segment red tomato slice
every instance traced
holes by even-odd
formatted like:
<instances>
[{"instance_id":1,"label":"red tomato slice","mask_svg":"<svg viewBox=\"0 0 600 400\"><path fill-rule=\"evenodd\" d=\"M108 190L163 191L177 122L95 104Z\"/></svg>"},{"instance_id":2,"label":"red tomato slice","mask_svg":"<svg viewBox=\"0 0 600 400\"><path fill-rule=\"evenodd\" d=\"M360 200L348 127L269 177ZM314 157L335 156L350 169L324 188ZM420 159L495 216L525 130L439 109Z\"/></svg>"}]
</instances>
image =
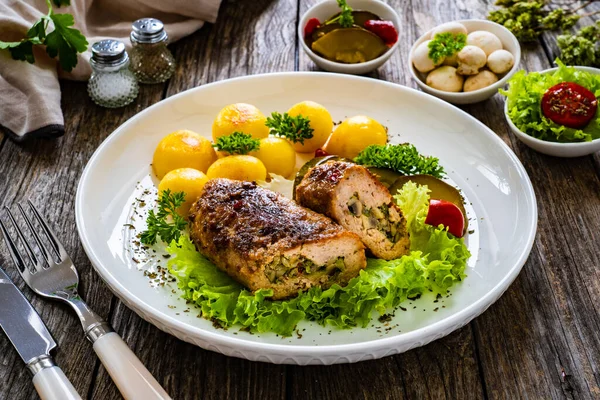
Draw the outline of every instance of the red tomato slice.
<instances>
[{"instance_id":1,"label":"red tomato slice","mask_svg":"<svg viewBox=\"0 0 600 400\"><path fill-rule=\"evenodd\" d=\"M320 26L320 21L316 18L312 18L308 20L306 25L304 29L304 36L305 38L311 34L312 34L315 29Z\"/></svg>"},{"instance_id":2,"label":"red tomato slice","mask_svg":"<svg viewBox=\"0 0 600 400\"><path fill-rule=\"evenodd\" d=\"M364 24L365 29L369 30L379 36L383 40L386 45L390 46L394 44L398 39L398 33L395 28L395 27L391 21L379 20L367 20Z\"/></svg>"},{"instance_id":3,"label":"red tomato slice","mask_svg":"<svg viewBox=\"0 0 600 400\"><path fill-rule=\"evenodd\" d=\"M597 108L597 99L591 91L582 86L572 82L562 82L548 89L543 95L541 105L543 113L546 117L558 124L573 128L583 128L594 118Z\"/></svg>"},{"instance_id":4,"label":"red tomato slice","mask_svg":"<svg viewBox=\"0 0 600 400\"><path fill-rule=\"evenodd\" d=\"M447 227L449 232L456 237L462 237L464 229L464 218L461 210L454 203L444 200L439 200L431 199L428 212L425 223L436 227L440 225Z\"/></svg>"}]
</instances>

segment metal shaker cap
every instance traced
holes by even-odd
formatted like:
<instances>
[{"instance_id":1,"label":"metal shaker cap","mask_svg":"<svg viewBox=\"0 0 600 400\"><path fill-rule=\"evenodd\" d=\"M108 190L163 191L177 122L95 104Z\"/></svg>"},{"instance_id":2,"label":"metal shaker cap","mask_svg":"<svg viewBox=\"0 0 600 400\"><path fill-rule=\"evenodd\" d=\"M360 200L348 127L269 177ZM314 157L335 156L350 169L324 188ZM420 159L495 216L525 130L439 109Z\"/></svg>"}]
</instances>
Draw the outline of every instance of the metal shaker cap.
<instances>
[{"instance_id":1,"label":"metal shaker cap","mask_svg":"<svg viewBox=\"0 0 600 400\"><path fill-rule=\"evenodd\" d=\"M130 37L131 43L156 43L166 41L168 37L163 24L160 20L153 18L143 18L135 21L132 25L132 31Z\"/></svg>"},{"instance_id":2,"label":"metal shaker cap","mask_svg":"<svg viewBox=\"0 0 600 400\"><path fill-rule=\"evenodd\" d=\"M92 56L90 61L93 66L108 67L114 67L119 66L127 62L129 58L127 53L125 50L125 45L120 41L112 39L106 39L95 43L92 46Z\"/></svg>"}]
</instances>

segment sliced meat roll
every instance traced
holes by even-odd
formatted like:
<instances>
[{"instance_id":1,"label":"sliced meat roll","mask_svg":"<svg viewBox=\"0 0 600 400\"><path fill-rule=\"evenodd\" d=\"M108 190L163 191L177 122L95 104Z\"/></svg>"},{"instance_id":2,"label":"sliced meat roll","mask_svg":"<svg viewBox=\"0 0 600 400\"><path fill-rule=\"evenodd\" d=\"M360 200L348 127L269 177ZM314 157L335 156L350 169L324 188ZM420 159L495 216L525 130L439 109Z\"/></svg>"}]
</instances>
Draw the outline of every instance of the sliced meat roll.
<instances>
[{"instance_id":1,"label":"sliced meat roll","mask_svg":"<svg viewBox=\"0 0 600 400\"><path fill-rule=\"evenodd\" d=\"M328 216L345 228L358 234L365 245L375 257L389 260L398 258L409 252L409 235L406 229L406 222L401 210L396 206L388 190L365 167L344 161L331 161L311 168L296 189L296 200L301 205Z\"/></svg>"},{"instance_id":2,"label":"sliced meat roll","mask_svg":"<svg viewBox=\"0 0 600 400\"><path fill-rule=\"evenodd\" d=\"M359 237L336 224L328 218L303 207L275 192L259 187L255 183L221 179L214 179L206 183L202 194L190 209L190 234L199 251L211 260L219 268L252 291L260 289L273 289L273 300L291 297L313 286L328 287L335 283L344 285L366 267L365 249Z\"/></svg>"}]
</instances>

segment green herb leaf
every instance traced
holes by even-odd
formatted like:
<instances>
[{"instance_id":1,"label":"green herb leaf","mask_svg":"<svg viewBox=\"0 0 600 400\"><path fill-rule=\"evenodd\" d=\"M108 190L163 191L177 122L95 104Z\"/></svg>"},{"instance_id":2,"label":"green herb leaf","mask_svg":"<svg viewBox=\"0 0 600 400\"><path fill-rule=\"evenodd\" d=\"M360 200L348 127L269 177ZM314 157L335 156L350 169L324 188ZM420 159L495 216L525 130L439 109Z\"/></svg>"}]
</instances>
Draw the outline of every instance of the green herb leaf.
<instances>
[{"instance_id":1,"label":"green herb leaf","mask_svg":"<svg viewBox=\"0 0 600 400\"><path fill-rule=\"evenodd\" d=\"M444 172L443 167L439 165L439 158L422 156L417 150L413 144L408 144L390 145L371 145L359 153L359 155L353 160L357 163L362 165L380 168L387 168L401 173L406 175L423 174L427 174L439 178L443 176Z\"/></svg>"},{"instance_id":2,"label":"green herb leaf","mask_svg":"<svg viewBox=\"0 0 600 400\"><path fill-rule=\"evenodd\" d=\"M346 0L336 0L341 10L341 13L339 17L339 23L342 27L347 28L352 27L354 23L354 19L352 13L353 9L347 4Z\"/></svg>"},{"instance_id":3,"label":"green herb leaf","mask_svg":"<svg viewBox=\"0 0 600 400\"><path fill-rule=\"evenodd\" d=\"M168 189L161 193L158 203L158 211L150 210L147 219L147 230L141 234L141 242L146 245L152 245L156 243L158 237L167 244L179 240L182 230L186 227L187 223L184 218L177 213L177 208L181 206L185 200L185 192L179 192L173 193Z\"/></svg>"},{"instance_id":4,"label":"green herb leaf","mask_svg":"<svg viewBox=\"0 0 600 400\"><path fill-rule=\"evenodd\" d=\"M227 136L219 137L213 147L220 151L224 151L232 154L247 154L260 148L260 140L256 139L253 139L251 135L240 132L235 132Z\"/></svg>"},{"instance_id":5,"label":"green herb leaf","mask_svg":"<svg viewBox=\"0 0 600 400\"><path fill-rule=\"evenodd\" d=\"M457 34L449 33L442 33L435 35L434 39L428 44L429 50L428 57L437 64L441 58L450 57L459 52L466 44L466 35L461 33Z\"/></svg>"},{"instance_id":6,"label":"green herb leaf","mask_svg":"<svg viewBox=\"0 0 600 400\"><path fill-rule=\"evenodd\" d=\"M74 26L74 19L72 15L68 14L54 14L50 0L46 0L47 5L49 10L48 14L40 18L27 32L27 37L18 42L4 42L0 41L0 49L8 49L13 59L34 63L33 45L45 45L47 53L51 57L59 56L59 62L62 68L66 71L70 71L77 65L77 54L87 50L88 43L84 36L77 30L69 27ZM54 0L56 5L70 5L69 0ZM52 21L54 25L54 30L48 34L46 32L48 24Z\"/></svg>"},{"instance_id":7,"label":"green herb leaf","mask_svg":"<svg viewBox=\"0 0 600 400\"><path fill-rule=\"evenodd\" d=\"M271 117L267 117L266 126L271 128L271 133L275 135L283 137L295 143L298 142L304 145L304 140L309 139L313 137L313 128L310 127L310 120L307 118L300 115L293 117L287 113L281 114L277 112L272 112Z\"/></svg>"},{"instance_id":8,"label":"green herb leaf","mask_svg":"<svg viewBox=\"0 0 600 400\"><path fill-rule=\"evenodd\" d=\"M46 36L44 43L46 46L46 50L49 55L54 58L58 55L60 64L63 70L70 71L77 65L77 54L87 50L88 43L85 37L77 30L69 27L74 26L74 17L70 14L57 14L51 13L50 17L53 22L56 29Z\"/></svg>"},{"instance_id":9,"label":"green herb leaf","mask_svg":"<svg viewBox=\"0 0 600 400\"><path fill-rule=\"evenodd\" d=\"M53 0L53 3L58 7L65 6L69 6L70 4L70 0Z\"/></svg>"}]
</instances>

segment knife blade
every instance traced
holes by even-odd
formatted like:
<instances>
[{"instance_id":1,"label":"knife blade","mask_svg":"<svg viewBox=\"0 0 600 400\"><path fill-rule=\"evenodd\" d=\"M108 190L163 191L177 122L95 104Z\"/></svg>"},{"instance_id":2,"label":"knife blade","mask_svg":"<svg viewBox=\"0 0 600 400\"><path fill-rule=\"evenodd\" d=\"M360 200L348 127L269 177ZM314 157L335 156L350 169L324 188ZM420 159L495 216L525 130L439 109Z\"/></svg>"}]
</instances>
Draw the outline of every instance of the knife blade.
<instances>
[{"instance_id":1,"label":"knife blade","mask_svg":"<svg viewBox=\"0 0 600 400\"><path fill-rule=\"evenodd\" d=\"M35 310L21 292L10 279L0 266L0 326L7 336L25 363L29 364L42 356L49 356L50 351L56 347L56 343L47 329L45 325Z\"/></svg>"}]
</instances>

